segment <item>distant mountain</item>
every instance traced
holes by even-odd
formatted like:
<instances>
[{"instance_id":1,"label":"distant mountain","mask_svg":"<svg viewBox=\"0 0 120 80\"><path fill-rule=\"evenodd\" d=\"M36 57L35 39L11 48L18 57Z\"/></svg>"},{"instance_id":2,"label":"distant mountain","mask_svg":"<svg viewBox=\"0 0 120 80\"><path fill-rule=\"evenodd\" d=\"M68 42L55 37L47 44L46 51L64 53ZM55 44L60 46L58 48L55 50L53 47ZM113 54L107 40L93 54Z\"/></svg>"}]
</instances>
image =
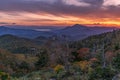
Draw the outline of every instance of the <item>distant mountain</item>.
<instances>
[{"instance_id":1,"label":"distant mountain","mask_svg":"<svg viewBox=\"0 0 120 80\"><path fill-rule=\"evenodd\" d=\"M33 39L31 38L35 38L39 36L43 36L48 37L54 34L52 32L44 31L38 31L27 29L29 30L25 29L18 29L10 28L2 26L0 28L0 35L10 34L13 35L21 37L29 38Z\"/></svg>"},{"instance_id":2,"label":"distant mountain","mask_svg":"<svg viewBox=\"0 0 120 80\"><path fill-rule=\"evenodd\" d=\"M111 27L113 28L107 27L88 27L83 25L75 24L75 25L67 27L63 29L55 31L57 34L61 35L65 35L71 37L70 40L79 40L87 37L93 35L100 34L105 32L109 32L115 29L117 28L115 28Z\"/></svg>"},{"instance_id":3,"label":"distant mountain","mask_svg":"<svg viewBox=\"0 0 120 80\"><path fill-rule=\"evenodd\" d=\"M12 28L1 26L0 29L0 35L10 34L13 35L20 37L29 38L29 39L33 39L35 38L36 40L41 42L42 39L42 42L50 37L55 36L61 37L59 36L63 35L69 37L69 40L78 40L83 39L89 36L99 34L106 32L109 32L117 28L102 27L88 27L83 25L75 24L76 25L65 27L67 28L57 29L53 29L49 31L38 31L30 29L18 29Z\"/></svg>"}]
</instances>

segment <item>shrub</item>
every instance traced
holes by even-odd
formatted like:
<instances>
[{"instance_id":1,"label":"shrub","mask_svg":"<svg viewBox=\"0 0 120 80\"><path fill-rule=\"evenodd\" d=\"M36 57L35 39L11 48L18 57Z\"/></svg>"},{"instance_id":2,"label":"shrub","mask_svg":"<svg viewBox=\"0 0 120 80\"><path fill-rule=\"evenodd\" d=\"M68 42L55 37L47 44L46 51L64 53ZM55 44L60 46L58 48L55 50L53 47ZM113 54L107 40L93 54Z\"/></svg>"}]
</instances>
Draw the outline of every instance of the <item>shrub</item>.
<instances>
[{"instance_id":1,"label":"shrub","mask_svg":"<svg viewBox=\"0 0 120 80\"><path fill-rule=\"evenodd\" d=\"M9 74L8 74L4 72L0 72L0 80L10 80L10 78Z\"/></svg>"},{"instance_id":2,"label":"shrub","mask_svg":"<svg viewBox=\"0 0 120 80\"><path fill-rule=\"evenodd\" d=\"M112 80L112 78L115 74L115 72L109 68L103 68L99 67L95 69L89 76L90 76L89 80Z\"/></svg>"},{"instance_id":3,"label":"shrub","mask_svg":"<svg viewBox=\"0 0 120 80\"><path fill-rule=\"evenodd\" d=\"M54 67L55 72L59 73L60 71L64 70L64 66L58 64L55 68Z\"/></svg>"},{"instance_id":4,"label":"shrub","mask_svg":"<svg viewBox=\"0 0 120 80\"><path fill-rule=\"evenodd\" d=\"M113 64L115 68L116 69L118 70L116 71L120 71L120 54L119 52L116 56L116 57L113 58Z\"/></svg>"},{"instance_id":5,"label":"shrub","mask_svg":"<svg viewBox=\"0 0 120 80\"><path fill-rule=\"evenodd\" d=\"M39 68L46 66L48 62L48 56L47 51L44 51L42 52L38 55L39 59L38 60L35 64L35 66L37 66Z\"/></svg>"}]
</instances>

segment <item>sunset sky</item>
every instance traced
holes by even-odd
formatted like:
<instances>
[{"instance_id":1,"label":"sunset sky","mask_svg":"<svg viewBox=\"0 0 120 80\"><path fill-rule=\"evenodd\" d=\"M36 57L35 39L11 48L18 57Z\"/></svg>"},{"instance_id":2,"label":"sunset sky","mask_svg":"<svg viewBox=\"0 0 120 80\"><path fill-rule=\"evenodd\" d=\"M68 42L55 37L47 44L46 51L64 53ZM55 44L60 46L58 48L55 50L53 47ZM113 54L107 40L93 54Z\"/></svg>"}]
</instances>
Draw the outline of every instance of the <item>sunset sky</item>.
<instances>
[{"instance_id":1,"label":"sunset sky","mask_svg":"<svg viewBox=\"0 0 120 80\"><path fill-rule=\"evenodd\" d=\"M94 25L92 24L99 25L116 25L120 26L120 0L0 0L0 25L38 25L36 26L42 25L46 26L51 25L66 25L81 24Z\"/></svg>"}]
</instances>

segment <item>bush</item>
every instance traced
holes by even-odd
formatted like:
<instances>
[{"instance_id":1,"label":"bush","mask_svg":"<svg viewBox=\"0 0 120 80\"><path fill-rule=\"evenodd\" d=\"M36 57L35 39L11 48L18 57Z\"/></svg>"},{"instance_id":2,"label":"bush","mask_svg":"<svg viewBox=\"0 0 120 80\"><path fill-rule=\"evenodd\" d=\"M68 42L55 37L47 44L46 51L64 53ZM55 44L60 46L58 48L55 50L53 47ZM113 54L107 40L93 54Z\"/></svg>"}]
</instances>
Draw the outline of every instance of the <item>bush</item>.
<instances>
[{"instance_id":1,"label":"bush","mask_svg":"<svg viewBox=\"0 0 120 80\"><path fill-rule=\"evenodd\" d=\"M116 56L115 58L114 56L113 62L114 68L118 70L116 71L120 71L120 54L119 52Z\"/></svg>"},{"instance_id":2,"label":"bush","mask_svg":"<svg viewBox=\"0 0 120 80\"><path fill-rule=\"evenodd\" d=\"M60 65L58 65L54 68L55 72L59 73L60 71L64 70L64 66Z\"/></svg>"},{"instance_id":3,"label":"bush","mask_svg":"<svg viewBox=\"0 0 120 80\"><path fill-rule=\"evenodd\" d=\"M19 65L20 70L21 69L25 69L28 70L29 68L29 64L24 61Z\"/></svg>"},{"instance_id":4,"label":"bush","mask_svg":"<svg viewBox=\"0 0 120 80\"><path fill-rule=\"evenodd\" d=\"M10 80L10 78L9 74L8 74L4 72L0 72L0 80Z\"/></svg>"},{"instance_id":5,"label":"bush","mask_svg":"<svg viewBox=\"0 0 120 80\"><path fill-rule=\"evenodd\" d=\"M115 74L115 72L109 68L101 68L99 67L95 69L90 75L90 76L89 80L112 80L112 78Z\"/></svg>"},{"instance_id":6,"label":"bush","mask_svg":"<svg viewBox=\"0 0 120 80\"><path fill-rule=\"evenodd\" d=\"M35 64L36 67L40 68L46 66L48 62L48 56L47 51L44 51L42 52L38 55L39 59Z\"/></svg>"}]
</instances>

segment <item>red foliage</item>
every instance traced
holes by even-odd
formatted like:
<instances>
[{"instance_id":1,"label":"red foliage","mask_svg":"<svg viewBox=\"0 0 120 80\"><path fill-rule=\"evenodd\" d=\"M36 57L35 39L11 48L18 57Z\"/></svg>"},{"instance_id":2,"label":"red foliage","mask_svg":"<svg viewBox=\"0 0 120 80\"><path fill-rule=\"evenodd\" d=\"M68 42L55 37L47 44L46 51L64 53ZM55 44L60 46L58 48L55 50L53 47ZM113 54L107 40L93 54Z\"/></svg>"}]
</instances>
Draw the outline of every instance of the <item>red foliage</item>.
<instances>
[{"instance_id":1,"label":"red foliage","mask_svg":"<svg viewBox=\"0 0 120 80\"><path fill-rule=\"evenodd\" d=\"M89 48L82 48L77 51L78 55L78 58L84 58L88 57L89 53L90 54L89 50L90 52Z\"/></svg>"}]
</instances>

